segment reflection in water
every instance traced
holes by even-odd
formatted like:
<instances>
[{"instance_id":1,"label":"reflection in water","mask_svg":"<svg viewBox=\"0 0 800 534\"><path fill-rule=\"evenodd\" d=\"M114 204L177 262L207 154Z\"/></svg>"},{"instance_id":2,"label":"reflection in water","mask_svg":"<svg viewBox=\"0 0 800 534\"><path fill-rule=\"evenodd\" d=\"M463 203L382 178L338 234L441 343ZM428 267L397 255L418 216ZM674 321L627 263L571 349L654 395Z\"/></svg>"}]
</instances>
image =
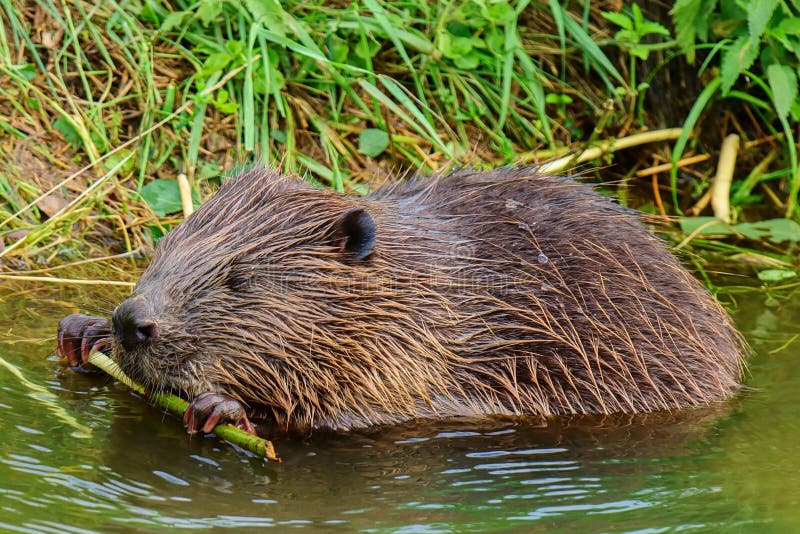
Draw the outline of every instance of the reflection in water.
<instances>
[{"instance_id":1,"label":"reflection in water","mask_svg":"<svg viewBox=\"0 0 800 534\"><path fill-rule=\"evenodd\" d=\"M0 367L0 530L64 532L66 525L78 531L114 532L136 529L285 526L374 531L423 532L518 531L752 530L789 531L800 527L800 439L797 342L770 356L800 330L800 305L787 301L765 307L760 293L740 298L739 322L759 355L751 361L749 389L729 404L671 414L606 418L583 417L545 421L515 419L423 422L344 435L318 434L306 440L276 439L284 464L267 464L212 439L185 436L181 422L148 407L119 384L64 372L47 355L53 352L55 324L69 310L63 303L77 296L3 288L6 341L0 348L2 356L20 368L29 380L44 386L56 396L32 401L31 392ZM91 436L81 437L42 403L54 403L92 429Z\"/></svg>"}]
</instances>

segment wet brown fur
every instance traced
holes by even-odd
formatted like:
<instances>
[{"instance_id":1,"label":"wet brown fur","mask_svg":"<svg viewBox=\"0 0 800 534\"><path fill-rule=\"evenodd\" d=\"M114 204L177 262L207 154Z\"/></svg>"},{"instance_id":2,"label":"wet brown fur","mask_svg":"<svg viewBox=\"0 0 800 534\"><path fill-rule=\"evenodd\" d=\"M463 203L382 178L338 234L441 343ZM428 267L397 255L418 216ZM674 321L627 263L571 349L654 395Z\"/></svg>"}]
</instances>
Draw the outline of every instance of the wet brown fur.
<instances>
[{"instance_id":1,"label":"wet brown fur","mask_svg":"<svg viewBox=\"0 0 800 534\"><path fill-rule=\"evenodd\" d=\"M288 429L351 428L418 418L492 414L556 414L646 412L705 404L727 398L737 387L743 368L742 343L725 312L632 213L571 179L544 176L529 168L470 171L408 181L385 187L364 198L351 198L257 167L229 180L214 197L160 242L152 262L138 283L132 298L141 300L159 326L160 339L132 354L117 346L114 353L127 372L155 387L180 389L193 396L207 390L224 393L247 405L250 412ZM342 252L336 224L342 214L355 207L365 208L375 220L377 235L373 254L357 261Z\"/></svg>"}]
</instances>

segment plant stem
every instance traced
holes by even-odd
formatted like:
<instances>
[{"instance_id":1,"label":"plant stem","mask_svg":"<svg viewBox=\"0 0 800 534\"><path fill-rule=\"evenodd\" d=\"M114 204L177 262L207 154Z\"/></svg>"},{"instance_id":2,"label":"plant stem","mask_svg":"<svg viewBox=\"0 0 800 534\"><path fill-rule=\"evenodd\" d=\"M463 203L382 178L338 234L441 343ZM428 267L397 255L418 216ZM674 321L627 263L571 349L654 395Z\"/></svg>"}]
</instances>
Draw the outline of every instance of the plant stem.
<instances>
[{"instance_id":1,"label":"plant stem","mask_svg":"<svg viewBox=\"0 0 800 534\"><path fill-rule=\"evenodd\" d=\"M137 392L145 396L158 406L167 410L176 415L182 417L188 406L188 402L177 396L167 393L156 393L146 391L144 387L136 383L123 372L117 363L101 352L95 351L89 356L89 362L96 366ZM277 456L273 445L270 441L246 432L230 424L219 424L212 429L214 434L226 441L275 462L281 462L281 459Z\"/></svg>"}]
</instances>

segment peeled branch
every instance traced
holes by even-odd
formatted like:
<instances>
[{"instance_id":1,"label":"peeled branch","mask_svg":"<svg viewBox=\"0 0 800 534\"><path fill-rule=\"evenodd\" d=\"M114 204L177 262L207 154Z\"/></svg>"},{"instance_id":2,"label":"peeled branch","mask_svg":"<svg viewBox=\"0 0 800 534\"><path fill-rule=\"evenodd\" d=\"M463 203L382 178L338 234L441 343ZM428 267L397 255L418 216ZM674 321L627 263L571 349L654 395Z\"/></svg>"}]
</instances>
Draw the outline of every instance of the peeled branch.
<instances>
[{"instance_id":1,"label":"peeled branch","mask_svg":"<svg viewBox=\"0 0 800 534\"><path fill-rule=\"evenodd\" d=\"M158 406L167 410L176 415L182 417L190 403L179 397L168 393L147 392L144 387L132 381L113 360L100 351L93 351L89 357L89 362L134 390L148 398ZM220 438L228 442L274 462L283 461L277 456L272 442L255 435L248 433L237 427L229 424L217 424L212 431Z\"/></svg>"},{"instance_id":2,"label":"peeled branch","mask_svg":"<svg viewBox=\"0 0 800 534\"><path fill-rule=\"evenodd\" d=\"M711 204L715 217L727 223L731 223L730 208L730 188L734 172L739 146L739 136L735 134L729 134L723 141L720 151L717 172L712 185L711 196Z\"/></svg>"}]
</instances>

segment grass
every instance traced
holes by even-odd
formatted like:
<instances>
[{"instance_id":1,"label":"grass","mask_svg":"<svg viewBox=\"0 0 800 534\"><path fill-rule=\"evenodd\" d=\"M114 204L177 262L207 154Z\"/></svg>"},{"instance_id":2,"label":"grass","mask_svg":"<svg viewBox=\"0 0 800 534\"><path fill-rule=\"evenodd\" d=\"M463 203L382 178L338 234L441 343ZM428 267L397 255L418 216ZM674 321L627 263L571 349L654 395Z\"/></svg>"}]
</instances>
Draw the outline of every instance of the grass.
<instances>
[{"instance_id":1,"label":"grass","mask_svg":"<svg viewBox=\"0 0 800 534\"><path fill-rule=\"evenodd\" d=\"M720 134L738 133L745 147L734 167L730 223L722 234L688 229L701 244L719 236L743 248L759 240L774 254L791 258L800 235L793 239L786 221L796 225L798 177L793 131L786 114L774 113L770 82L741 80L724 95L718 90L724 80L701 71L705 84L694 103L679 111L679 138L615 152L585 152L656 128L657 77L678 64L691 79L706 65L682 65L672 26L654 23L634 5L610 14L600 2L567 9L557 2L474 0L441 3L361 1L357 3L235 0L146 0L60 3L0 0L0 156L7 164L0 167L0 257L6 270L18 270L118 252L147 251L155 239L181 220L176 175L185 174L199 199L213 191L225 169L260 160L328 187L357 194L389 176L411 171L435 172L457 165L493 166L518 162L543 162L573 154L590 154L625 203L663 215L708 214L702 203L712 183ZM687 161L699 154L712 157L637 178L636 174L669 162ZM735 223L765 224L758 234Z\"/></svg>"}]
</instances>

